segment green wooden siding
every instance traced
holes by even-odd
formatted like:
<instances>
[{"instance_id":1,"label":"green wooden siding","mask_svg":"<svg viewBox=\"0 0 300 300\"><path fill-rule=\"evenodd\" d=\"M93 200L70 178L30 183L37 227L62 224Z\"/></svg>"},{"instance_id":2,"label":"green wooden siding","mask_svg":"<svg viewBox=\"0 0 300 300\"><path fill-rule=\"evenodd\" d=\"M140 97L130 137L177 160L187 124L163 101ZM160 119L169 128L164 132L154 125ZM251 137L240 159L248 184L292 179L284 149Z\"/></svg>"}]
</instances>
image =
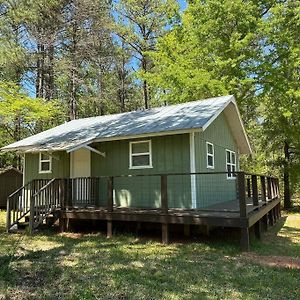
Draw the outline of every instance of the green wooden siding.
<instances>
[{"instance_id":1,"label":"green wooden siding","mask_svg":"<svg viewBox=\"0 0 300 300\"><path fill-rule=\"evenodd\" d=\"M93 152L91 154L91 177L101 177L97 200L95 204L101 206L107 206L107 180L106 176L115 176L114 181L114 197L116 205L131 207L143 207L156 208L161 206L160 176L130 177L124 177L128 175L145 175L179 173L190 173L190 147L189 134L174 135L130 140L124 140L96 143L91 146L106 154L105 158ZM196 175L196 186L197 192L196 196L197 208L201 208L222 202L236 199L236 179L227 179L226 174L217 175L212 173L226 171L226 149L235 151L238 164L238 155L237 146L231 133L225 115L221 114L203 133L195 133L195 150L196 172L211 172L211 175ZM28 182L35 179L70 178L70 155L64 152L59 152L52 154L59 159L52 158L52 174L39 174L39 154L26 154L25 181ZM191 175L169 175L168 180L168 196L170 208L191 208ZM152 146L152 162L153 168L129 169L129 142L141 140L151 140ZM214 143L215 169L207 169L206 160L206 141Z\"/></svg>"},{"instance_id":2,"label":"green wooden siding","mask_svg":"<svg viewBox=\"0 0 300 300\"><path fill-rule=\"evenodd\" d=\"M105 158L95 153L92 153L92 164L91 172L93 177L104 176L111 176L140 174L147 175L164 173L189 172L190 168L189 157L189 134L181 134L179 135L156 137L151 138L152 144L152 160L153 168L139 169L129 169L129 146L130 140L125 140L99 143L92 146L107 154ZM115 178L114 184L115 192L115 201L117 205L133 207L160 207L160 176L146 176L144 177L131 177ZM170 176L168 179L168 186L169 206L182 208L187 207L191 207L190 186L190 180L189 176ZM107 184L106 180L102 178L100 190L101 199L99 204L105 204L107 191L106 188ZM150 140L148 138L139 140Z\"/></svg>"},{"instance_id":3,"label":"green wooden siding","mask_svg":"<svg viewBox=\"0 0 300 300\"><path fill-rule=\"evenodd\" d=\"M40 174L39 171L39 154L25 154L25 183L29 182L35 179L41 179L64 178L69 178L70 174L70 161L69 154L65 152L54 152L52 160L52 173Z\"/></svg>"},{"instance_id":4,"label":"green wooden siding","mask_svg":"<svg viewBox=\"0 0 300 300\"><path fill-rule=\"evenodd\" d=\"M236 143L234 140L225 116L224 116L223 112L204 132L195 134L196 168L197 172L226 172L226 149L236 152L237 164L238 169L238 152ZM214 204L237 199L236 198L236 179L227 179L226 174L214 174L210 175L196 175L197 199L197 207L200 208L209 206ZM206 142L214 143L214 147L215 169L208 169L206 159Z\"/></svg>"}]
</instances>

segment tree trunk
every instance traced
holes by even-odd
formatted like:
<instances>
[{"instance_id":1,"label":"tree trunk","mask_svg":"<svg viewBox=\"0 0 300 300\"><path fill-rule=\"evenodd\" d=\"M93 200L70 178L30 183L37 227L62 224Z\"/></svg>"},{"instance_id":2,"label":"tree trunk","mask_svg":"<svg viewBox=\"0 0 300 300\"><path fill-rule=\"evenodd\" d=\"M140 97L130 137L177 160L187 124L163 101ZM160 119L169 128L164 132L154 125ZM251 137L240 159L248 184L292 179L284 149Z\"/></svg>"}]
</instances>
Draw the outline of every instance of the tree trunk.
<instances>
[{"instance_id":1,"label":"tree trunk","mask_svg":"<svg viewBox=\"0 0 300 300\"><path fill-rule=\"evenodd\" d=\"M289 166L290 158L289 149L289 145L287 141L285 141L284 144L284 158L285 156L284 165L284 169L283 167L284 175L283 182L284 180L284 208L287 209L291 208L292 206L290 190L290 181Z\"/></svg>"},{"instance_id":2,"label":"tree trunk","mask_svg":"<svg viewBox=\"0 0 300 300\"><path fill-rule=\"evenodd\" d=\"M53 99L54 97L54 48L53 44L50 44L50 45L47 52L48 56L47 79L48 79L47 82L46 99L49 100Z\"/></svg>"},{"instance_id":3,"label":"tree trunk","mask_svg":"<svg viewBox=\"0 0 300 300\"><path fill-rule=\"evenodd\" d=\"M148 85L146 80L144 78L143 83L143 89L144 101L145 109L148 109L149 108L148 97ZM142 60L142 69L145 74L147 71L147 61L145 57L143 57Z\"/></svg>"},{"instance_id":4,"label":"tree trunk","mask_svg":"<svg viewBox=\"0 0 300 300\"><path fill-rule=\"evenodd\" d=\"M76 83L75 72L74 68L72 68L71 73L70 90L70 103L69 107L70 107L69 115L69 119L72 120L76 119Z\"/></svg>"}]
</instances>

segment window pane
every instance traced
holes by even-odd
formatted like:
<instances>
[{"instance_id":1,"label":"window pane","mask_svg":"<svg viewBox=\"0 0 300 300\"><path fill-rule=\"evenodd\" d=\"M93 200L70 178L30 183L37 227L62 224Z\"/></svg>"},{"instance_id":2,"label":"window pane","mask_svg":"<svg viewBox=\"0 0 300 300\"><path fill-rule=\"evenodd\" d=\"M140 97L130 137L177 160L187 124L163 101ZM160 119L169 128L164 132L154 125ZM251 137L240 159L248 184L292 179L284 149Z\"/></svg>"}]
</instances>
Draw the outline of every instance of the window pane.
<instances>
[{"instance_id":1,"label":"window pane","mask_svg":"<svg viewBox=\"0 0 300 300\"><path fill-rule=\"evenodd\" d=\"M211 167L213 167L213 157L211 156L207 156L207 165Z\"/></svg>"},{"instance_id":2,"label":"window pane","mask_svg":"<svg viewBox=\"0 0 300 300\"><path fill-rule=\"evenodd\" d=\"M41 160L50 160L50 156L46 154L43 154L42 152L41 156Z\"/></svg>"},{"instance_id":3,"label":"window pane","mask_svg":"<svg viewBox=\"0 0 300 300\"><path fill-rule=\"evenodd\" d=\"M235 172L235 166L233 164L232 169L233 173ZM235 174L232 174L233 178L235 175Z\"/></svg>"},{"instance_id":4,"label":"window pane","mask_svg":"<svg viewBox=\"0 0 300 300\"><path fill-rule=\"evenodd\" d=\"M50 171L50 163L48 162L42 162L41 165L41 170L44 171Z\"/></svg>"},{"instance_id":5,"label":"window pane","mask_svg":"<svg viewBox=\"0 0 300 300\"><path fill-rule=\"evenodd\" d=\"M137 153L145 153L150 152L149 146L149 142L144 142L140 143L133 143L132 146L132 153L136 154Z\"/></svg>"},{"instance_id":6,"label":"window pane","mask_svg":"<svg viewBox=\"0 0 300 300\"><path fill-rule=\"evenodd\" d=\"M209 144L207 144L207 151L209 154L213 154L213 145Z\"/></svg>"},{"instance_id":7,"label":"window pane","mask_svg":"<svg viewBox=\"0 0 300 300\"><path fill-rule=\"evenodd\" d=\"M232 166L228 165L227 166L228 177L231 177L232 176L231 171L231 167Z\"/></svg>"},{"instance_id":8,"label":"window pane","mask_svg":"<svg viewBox=\"0 0 300 300\"><path fill-rule=\"evenodd\" d=\"M132 159L132 166L149 166L150 164L150 159L149 155L142 155L138 156L133 156Z\"/></svg>"},{"instance_id":9,"label":"window pane","mask_svg":"<svg viewBox=\"0 0 300 300\"><path fill-rule=\"evenodd\" d=\"M231 163L234 164L235 164L235 154L233 151L231 154Z\"/></svg>"},{"instance_id":10,"label":"window pane","mask_svg":"<svg viewBox=\"0 0 300 300\"><path fill-rule=\"evenodd\" d=\"M226 151L227 157L227 163L230 163L231 161L231 156L229 151Z\"/></svg>"}]
</instances>

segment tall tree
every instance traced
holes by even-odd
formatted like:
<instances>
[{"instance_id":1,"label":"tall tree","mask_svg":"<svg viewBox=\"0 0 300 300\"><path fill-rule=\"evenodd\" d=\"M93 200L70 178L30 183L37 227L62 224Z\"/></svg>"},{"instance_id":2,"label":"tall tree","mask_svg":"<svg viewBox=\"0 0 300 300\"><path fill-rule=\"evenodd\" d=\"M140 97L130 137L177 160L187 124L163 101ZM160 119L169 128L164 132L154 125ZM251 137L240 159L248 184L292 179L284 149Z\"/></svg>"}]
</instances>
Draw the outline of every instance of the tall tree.
<instances>
[{"instance_id":1,"label":"tall tree","mask_svg":"<svg viewBox=\"0 0 300 300\"><path fill-rule=\"evenodd\" d=\"M284 193L284 204L285 208L291 208L291 197L300 179L300 96L299 88L300 76L300 5L299 1L288 0L283 2L278 2L269 12L263 23L262 34L264 37L264 50L262 55L261 70L261 84L263 87L263 95L264 99L263 112L264 117L263 128L265 136L264 139L270 150L278 154L275 162L280 166L283 171Z\"/></svg>"},{"instance_id":2,"label":"tall tree","mask_svg":"<svg viewBox=\"0 0 300 300\"><path fill-rule=\"evenodd\" d=\"M139 75L142 79L142 84L144 103L144 107L148 109L150 100L148 80L143 76L146 73L150 72L153 66L149 53L155 51L157 39L163 36L168 26L176 19L178 10L178 3L174 0L122 0L116 5L117 21L116 33L127 46L133 51L135 60L137 60L140 70Z\"/></svg>"},{"instance_id":3,"label":"tall tree","mask_svg":"<svg viewBox=\"0 0 300 300\"><path fill-rule=\"evenodd\" d=\"M155 71L148 76L151 84L155 86L158 96L169 102L184 102L214 96L228 94L234 94L238 100L245 119L248 122L253 118L257 104L255 95L257 82L255 64L259 55L259 41L258 30L261 19L267 10L263 2L238 0L233 2L229 0L195 0L190 2L187 10L183 13L182 24L173 28L158 44L158 51L152 55L154 60Z\"/></svg>"}]
</instances>

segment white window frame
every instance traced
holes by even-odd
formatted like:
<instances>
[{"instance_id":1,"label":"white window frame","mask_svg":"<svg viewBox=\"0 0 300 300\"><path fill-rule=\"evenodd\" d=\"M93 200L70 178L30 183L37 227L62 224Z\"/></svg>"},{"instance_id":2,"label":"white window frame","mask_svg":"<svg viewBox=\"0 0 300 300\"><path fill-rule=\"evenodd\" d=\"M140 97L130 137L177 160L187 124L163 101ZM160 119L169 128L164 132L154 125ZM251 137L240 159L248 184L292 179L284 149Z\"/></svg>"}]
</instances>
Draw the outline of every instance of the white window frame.
<instances>
[{"instance_id":1,"label":"white window frame","mask_svg":"<svg viewBox=\"0 0 300 300\"><path fill-rule=\"evenodd\" d=\"M232 169L233 165L235 167L235 171L237 171L237 167L236 160L237 159L236 152L228 149L226 149L225 156L226 169L227 175L226 174L227 178L227 179L231 180L235 180L236 178L237 177L232 174L228 175L228 171L227 167L229 164L230 168L231 173L232 172L233 168ZM227 159L227 155L228 151L230 154L230 161L228 164ZM233 153L235 158L234 162L231 161L232 157L232 155Z\"/></svg>"},{"instance_id":2,"label":"white window frame","mask_svg":"<svg viewBox=\"0 0 300 300\"><path fill-rule=\"evenodd\" d=\"M39 173L42 174L48 174L52 173L52 157L51 155L46 153L41 153L40 151L39 156ZM47 163L45 162L49 163L49 170L42 170L42 163ZM49 156L49 159L43 159L42 161L42 154L45 155Z\"/></svg>"},{"instance_id":3,"label":"white window frame","mask_svg":"<svg viewBox=\"0 0 300 300\"><path fill-rule=\"evenodd\" d=\"M150 140L142 140L140 141L134 141L129 143L129 169L140 169L153 168L152 163L152 141ZM137 166L133 166L133 159L131 159L135 156L143 156L145 155L149 155L149 165ZM136 153L132 153L132 145L136 144L140 144L138 143L148 143L149 147L149 151L147 152Z\"/></svg>"},{"instance_id":4,"label":"white window frame","mask_svg":"<svg viewBox=\"0 0 300 300\"><path fill-rule=\"evenodd\" d=\"M206 142L206 157L207 169L215 169L215 161L214 154L215 156L214 148L214 144L209 142ZM212 165L211 167L208 163L208 157L212 157ZM208 152L208 147L209 145L212 146L212 154Z\"/></svg>"}]
</instances>

